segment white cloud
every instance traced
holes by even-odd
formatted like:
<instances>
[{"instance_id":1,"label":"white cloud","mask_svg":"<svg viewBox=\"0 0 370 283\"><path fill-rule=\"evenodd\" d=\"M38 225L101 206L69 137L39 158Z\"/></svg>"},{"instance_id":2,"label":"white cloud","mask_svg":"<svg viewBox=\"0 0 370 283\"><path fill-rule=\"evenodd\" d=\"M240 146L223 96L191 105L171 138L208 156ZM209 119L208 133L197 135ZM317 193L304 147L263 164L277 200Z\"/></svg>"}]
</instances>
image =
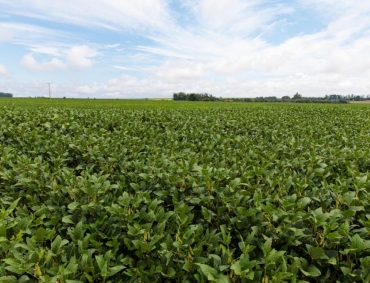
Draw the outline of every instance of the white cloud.
<instances>
[{"instance_id":1,"label":"white cloud","mask_svg":"<svg viewBox=\"0 0 370 283\"><path fill-rule=\"evenodd\" d=\"M0 64L0 77L7 77L9 75L8 71L4 65Z\"/></svg>"},{"instance_id":2,"label":"white cloud","mask_svg":"<svg viewBox=\"0 0 370 283\"><path fill-rule=\"evenodd\" d=\"M116 66L112 66L117 69L126 71L137 70L137 68L126 67L124 66L114 65Z\"/></svg>"},{"instance_id":3,"label":"white cloud","mask_svg":"<svg viewBox=\"0 0 370 283\"><path fill-rule=\"evenodd\" d=\"M2 42L6 42L11 40L13 36L11 32L0 24L0 43Z\"/></svg>"},{"instance_id":4,"label":"white cloud","mask_svg":"<svg viewBox=\"0 0 370 283\"><path fill-rule=\"evenodd\" d=\"M72 34L61 30L55 30L48 28L32 24L12 22L0 22L0 33L1 37L0 41L7 42L15 44L23 45L35 48L40 48L40 46L44 49L63 46L65 47L67 46L64 42L78 42L78 38Z\"/></svg>"},{"instance_id":5,"label":"white cloud","mask_svg":"<svg viewBox=\"0 0 370 283\"><path fill-rule=\"evenodd\" d=\"M82 69L84 68L88 68L92 67L93 63L93 61L89 58L94 58L97 54L96 50L93 49L85 45L81 46L75 46L68 50L67 54L67 59L68 65L74 68Z\"/></svg>"},{"instance_id":6,"label":"white cloud","mask_svg":"<svg viewBox=\"0 0 370 283\"><path fill-rule=\"evenodd\" d=\"M350 0L300 0L301 4L305 6L320 12L326 15L326 16L330 16L331 19L338 18L338 16L342 16L344 14L353 14L354 12L361 13L366 13L370 8L370 2L366 1L358 1L354 2Z\"/></svg>"},{"instance_id":7,"label":"white cloud","mask_svg":"<svg viewBox=\"0 0 370 283\"><path fill-rule=\"evenodd\" d=\"M32 3L27 1L17 0L8 1L6 0L0 0L4 10L10 13L22 16L44 19L63 23L81 25L87 27L102 27L114 30L125 28L134 29L150 29L157 30L166 29L171 22L169 12L167 8L167 1L161 0L133 1L97 0L93 1L83 0L70 0L47 2L40 0L33 0Z\"/></svg>"},{"instance_id":8,"label":"white cloud","mask_svg":"<svg viewBox=\"0 0 370 283\"><path fill-rule=\"evenodd\" d=\"M151 69L151 71L157 79L163 80L170 83L179 83L183 82L196 81L204 76L205 72L205 68L204 64L187 62L185 61L175 60L173 61L168 61L161 66Z\"/></svg>"},{"instance_id":9,"label":"white cloud","mask_svg":"<svg viewBox=\"0 0 370 283\"><path fill-rule=\"evenodd\" d=\"M44 61L40 63L36 61L33 54L29 53L24 56L21 62L21 65L25 68L32 71L38 71L47 72L65 69L66 67L65 63L64 63L60 60L56 58L52 58L52 59L48 61Z\"/></svg>"},{"instance_id":10,"label":"white cloud","mask_svg":"<svg viewBox=\"0 0 370 283\"><path fill-rule=\"evenodd\" d=\"M37 71L48 72L69 69L84 69L92 67L93 62L90 58L94 57L98 54L97 51L85 45L81 46L74 46L69 49L65 52L66 62L64 62L60 59L54 57L49 60L45 60L39 63L34 57L34 53L29 53L24 56L20 64L27 69L33 71ZM41 53L48 54L45 51ZM53 52L48 52L51 54Z\"/></svg>"},{"instance_id":11,"label":"white cloud","mask_svg":"<svg viewBox=\"0 0 370 283\"><path fill-rule=\"evenodd\" d=\"M59 57L62 56L62 52L61 48L52 47L48 46L38 46L34 45L30 47L30 50L34 53L43 54L51 56Z\"/></svg>"},{"instance_id":12,"label":"white cloud","mask_svg":"<svg viewBox=\"0 0 370 283\"><path fill-rule=\"evenodd\" d=\"M267 1L255 0L248 1L238 0L220 0L216 1L212 0L201 0L199 1L193 1L193 9L195 14L195 18L198 19L199 23L210 29L234 34L238 34L242 33L244 36L249 33L253 32L257 30L263 31L270 21L274 19L278 15L291 13L295 10L290 7L279 4L270 4L268 8L259 7Z\"/></svg>"}]
</instances>

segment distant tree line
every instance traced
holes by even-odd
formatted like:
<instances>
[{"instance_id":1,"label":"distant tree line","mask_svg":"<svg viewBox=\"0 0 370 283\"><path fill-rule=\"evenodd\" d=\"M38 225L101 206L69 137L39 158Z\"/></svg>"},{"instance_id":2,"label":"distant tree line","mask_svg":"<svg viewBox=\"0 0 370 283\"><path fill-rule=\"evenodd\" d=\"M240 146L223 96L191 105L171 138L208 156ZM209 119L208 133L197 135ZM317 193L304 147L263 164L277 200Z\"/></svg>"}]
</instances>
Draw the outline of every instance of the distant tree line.
<instances>
[{"instance_id":1,"label":"distant tree line","mask_svg":"<svg viewBox=\"0 0 370 283\"><path fill-rule=\"evenodd\" d=\"M335 94L327 95L324 97L304 97L300 94L298 92L291 97L286 95L281 98L277 98L276 96L259 97L251 98L229 98L215 97L210 94L206 93L188 93L180 92L173 94L173 100L192 101L210 101L233 102L271 102L282 103L286 102L293 103L347 103L352 100L355 101L370 100L370 95L365 96L365 95L360 96L350 95L337 95Z\"/></svg>"},{"instance_id":2,"label":"distant tree line","mask_svg":"<svg viewBox=\"0 0 370 283\"><path fill-rule=\"evenodd\" d=\"M327 94L325 97L325 99L334 100L340 100L357 101L361 101L370 100L370 96L369 94L365 96L366 95L356 95L352 94L344 95L331 94Z\"/></svg>"},{"instance_id":3,"label":"distant tree line","mask_svg":"<svg viewBox=\"0 0 370 283\"><path fill-rule=\"evenodd\" d=\"M188 93L181 92L177 93L174 93L173 96L173 100L192 101L217 101L221 99L215 97L211 94L205 93Z\"/></svg>"},{"instance_id":4,"label":"distant tree line","mask_svg":"<svg viewBox=\"0 0 370 283\"><path fill-rule=\"evenodd\" d=\"M0 92L0 97L7 97L10 98L8 97L13 97L13 94L9 93Z\"/></svg>"},{"instance_id":5,"label":"distant tree line","mask_svg":"<svg viewBox=\"0 0 370 283\"><path fill-rule=\"evenodd\" d=\"M274 96L266 97L257 97L253 99L252 98L252 102L276 102L303 103L330 103L328 104L338 103L345 104L349 101L340 96L334 97L327 97L329 96L321 97L304 97L300 94L297 92L292 98L289 96L284 96L280 99Z\"/></svg>"}]
</instances>

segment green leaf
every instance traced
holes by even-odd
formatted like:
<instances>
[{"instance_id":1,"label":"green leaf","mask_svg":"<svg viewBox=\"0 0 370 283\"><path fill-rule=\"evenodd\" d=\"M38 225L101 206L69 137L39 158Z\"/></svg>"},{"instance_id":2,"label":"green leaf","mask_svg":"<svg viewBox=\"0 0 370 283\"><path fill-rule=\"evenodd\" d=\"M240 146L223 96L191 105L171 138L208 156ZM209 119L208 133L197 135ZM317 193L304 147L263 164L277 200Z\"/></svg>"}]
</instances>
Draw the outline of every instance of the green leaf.
<instances>
[{"instance_id":1,"label":"green leaf","mask_svg":"<svg viewBox=\"0 0 370 283\"><path fill-rule=\"evenodd\" d=\"M54 254L58 254L60 251L61 247L62 247L67 244L68 244L69 241L65 239L62 240L62 239L60 235L58 235L51 244L51 249Z\"/></svg>"},{"instance_id":2,"label":"green leaf","mask_svg":"<svg viewBox=\"0 0 370 283\"><path fill-rule=\"evenodd\" d=\"M319 247L314 247L310 245L306 245L308 252L312 258L312 259L316 260L317 259L328 259L327 255L325 253L324 249L323 249Z\"/></svg>"},{"instance_id":3,"label":"green leaf","mask_svg":"<svg viewBox=\"0 0 370 283\"><path fill-rule=\"evenodd\" d=\"M62 218L62 222L70 224L74 224L74 223L70 217L71 216L65 216Z\"/></svg>"},{"instance_id":4,"label":"green leaf","mask_svg":"<svg viewBox=\"0 0 370 283\"><path fill-rule=\"evenodd\" d=\"M340 268L343 273L343 275L346 275L344 276L351 274L351 269L346 267L342 267Z\"/></svg>"},{"instance_id":5,"label":"green leaf","mask_svg":"<svg viewBox=\"0 0 370 283\"><path fill-rule=\"evenodd\" d=\"M363 269L367 269L370 270L370 256L365 257L360 259L361 265Z\"/></svg>"},{"instance_id":6,"label":"green leaf","mask_svg":"<svg viewBox=\"0 0 370 283\"><path fill-rule=\"evenodd\" d=\"M73 202L68 205L68 209L72 210L76 209L79 205L79 202Z\"/></svg>"},{"instance_id":7,"label":"green leaf","mask_svg":"<svg viewBox=\"0 0 370 283\"><path fill-rule=\"evenodd\" d=\"M6 266L5 269L11 272L15 273L19 275L22 275L24 272L25 271L17 266L13 266L13 265L11 266Z\"/></svg>"},{"instance_id":8,"label":"green leaf","mask_svg":"<svg viewBox=\"0 0 370 283\"><path fill-rule=\"evenodd\" d=\"M215 281L213 282L222 283L228 283L230 282L229 277L223 274L219 274Z\"/></svg>"},{"instance_id":9,"label":"green leaf","mask_svg":"<svg viewBox=\"0 0 370 283\"><path fill-rule=\"evenodd\" d=\"M37 229L35 233L35 240L38 242L43 242L46 235L46 230L42 227L41 227Z\"/></svg>"},{"instance_id":10,"label":"green leaf","mask_svg":"<svg viewBox=\"0 0 370 283\"><path fill-rule=\"evenodd\" d=\"M302 197L304 198L300 198L297 202L297 206L301 208L301 209L305 207L310 203L311 203L311 198L307 197Z\"/></svg>"},{"instance_id":11,"label":"green leaf","mask_svg":"<svg viewBox=\"0 0 370 283\"><path fill-rule=\"evenodd\" d=\"M327 262L330 264L335 265L337 265L337 259L333 257L329 258Z\"/></svg>"},{"instance_id":12,"label":"green leaf","mask_svg":"<svg viewBox=\"0 0 370 283\"><path fill-rule=\"evenodd\" d=\"M317 277L321 275L321 273L319 269L317 267L313 265L309 265L306 270L303 270L301 267L300 269L303 274L310 277Z\"/></svg>"},{"instance_id":13,"label":"green leaf","mask_svg":"<svg viewBox=\"0 0 370 283\"><path fill-rule=\"evenodd\" d=\"M329 233L327 236L327 239L337 239L344 238L337 232L331 232L333 233Z\"/></svg>"},{"instance_id":14,"label":"green leaf","mask_svg":"<svg viewBox=\"0 0 370 283\"><path fill-rule=\"evenodd\" d=\"M202 272L207 278L209 280L216 280L218 274L217 270L208 265L199 263L194 263L199 266Z\"/></svg>"},{"instance_id":15,"label":"green leaf","mask_svg":"<svg viewBox=\"0 0 370 283\"><path fill-rule=\"evenodd\" d=\"M79 240L82 240L83 238L83 231L82 226L83 224L81 220L76 226L74 230L73 231L74 236Z\"/></svg>"},{"instance_id":16,"label":"green leaf","mask_svg":"<svg viewBox=\"0 0 370 283\"><path fill-rule=\"evenodd\" d=\"M365 184L367 181L367 175L365 175L361 177L356 177L356 179L359 185L360 184Z\"/></svg>"},{"instance_id":17,"label":"green leaf","mask_svg":"<svg viewBox=\"0 0 370 283\"><path fill-rule=\"evenodd\" d=\"M102 272L100 273L106 272L107 268L107 261L105 260L103 256L97 255L99 256L95 256L96 261L100 271Z\"/></svg>"},{"instance_id":18,"label":"green leaf","mask_svg":"<svg viewBox=\"0 0 370 283\"><path fill-rule=\"evenodd\" d=\"M21 198L16 199L6 210L5 213L5 217L11 214L18 204L18 203ZM1 213L0 216L1 218Z\"/></svg>"},{"instance_id":19,"label":"green leaf","mask_svg":"<svg viewBox=\"0 0 370 283\"><path fill-rule=\"evenodd\" d=\"M222 224L224 225L220 225L221 232L222 236L222 240L221 242L225 245L229 245L231 241L231 237L229 231L228 233L226 225Z\"/></svg>"},{"instance_id":20,"label":"green leaf","mask_svg":"<svg viewBox=\"0 0 370 283\"><path fill-rule=\"evenodd\" d=\"M272 249L269 253L265 259L266 264L276 264L277 260L283 257L285 253L285 251L277 251L274 249Z\"/></svg>"},{"instance_id":21,"label":"green leaf","mask_svg":"<svg viewBox=\"0 0 370 283\"><path fill-rule=\"evenodd\" d=\"M0 278L0 283L18 283L18 281L16 277L14 276L3 276L1 277Z\"/></svg>"},{"instance_id":22,"label":"green leaf","mask_svg":"<svg viewBox=\"0 0 370 283\"><path fill-rule=\"evenodd\" d=\"M30 253L30 254L28 258L28 262L31 263L36 263L40 260L38 252L34 252Z\"/></svg>"},{"instance_id":23,"label":"green leaf","mask_svg":"<svg viewBox=\"0 0 370 283\"><path fill-rule=\"evenodd\" d=\"M237 188L241 182L241 179L239 178L235 178L237 179L232 180L229 185L231 185L229 186L233 189Z\"/></svg>"},{"instance_id":24,"label":"green leaf","mask_svg":"<svg viewBox=\"0 0 370 283\"><path fill-rule=\"evenodd\" d=\"M261 248L265 257L267 257L271 250L272 240L271 238L267 238L266 242L262 245L261 244Z\"/></svg>"},{"instance_id":25,"label":"green leaf","mask_svg":"<svg viewBox=\"0 0 370 283\"><path fill-rule=\"evenodd\" d=\"M126 268L125 266L119 265L120 266L116 266L109 268L108 276L112 276L119 272L120 271Z\"/></svg>"},{"instance_id":26,"label":"green leaf","mask_svg":"<svg viewBox=\"0 0 370 283\"><path fill-rule=\"evenodd\" d=\"M171 278L175 276L176 275L176 271L171 267L168 268L166 273L162 272L161 273L164 277Z\"/></svg>"},{"instance_id":27,"label":"green leaf","mask_svg":"<svg viewBox=\"0 0 370 283\"><path fill-rule=\"evenodd\" d=\"M0 243L4 242L8 242L8 239L5 237L0 237Z\"/></svg>"},{"instance_id":28,"label":"green leaf","mask_svg":"<svg viewBox=\"0 0 370 283\"><path fill-rule=\"evenodd\" d=\"M355 249L357 251L362 251L364 248L364 242L362 238L357 234L355 235L351 238L351 249Z\"/></svg>"},{"instance_id":29,"label":"green leaf","mask_svg":"<svg viewBox=\"0 0 370 283\"><path fill-rule=\"evenodd\" d=\"M127 207L130 203L131 199L128 193L127 192L123 192L122 197L122 202L121 202L123 206Z\"/></svg>"}]
</instances>

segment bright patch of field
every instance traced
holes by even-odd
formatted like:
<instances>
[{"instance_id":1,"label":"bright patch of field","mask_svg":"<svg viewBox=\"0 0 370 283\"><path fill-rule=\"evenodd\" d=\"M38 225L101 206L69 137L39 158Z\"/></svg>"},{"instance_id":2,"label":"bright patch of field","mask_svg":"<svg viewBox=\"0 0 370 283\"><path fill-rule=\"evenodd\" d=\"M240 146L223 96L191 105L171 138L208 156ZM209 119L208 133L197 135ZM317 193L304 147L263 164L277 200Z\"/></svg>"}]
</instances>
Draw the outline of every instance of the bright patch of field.
<instances>
[{"instance_id":1,"label":"bright patch of field","mask_svg":"<svg viewBox=\"0 0 370 283\"><path fill-rule=\"evenodd\" d=\"M173 99L171 98L152 98L149 100L154 100L169 101L173 101Z\"/></svg>"},{"instance_id":2,"label":"bright patch of field","mask_svg":"<svg viewBox=\"0 0 370 283\"><path fill-rule=\"evenodd\" d=\"M366 100L364 101L350 101L351 104L370 104L370 100Z\"/></svg>"},{"instance_id":3,"label":"bright patch of field","mask_svg":"<svg viewBox=\"0 0 370 283\"><path fill-rule=\"evenodd\" d=\"M144 100L0 99L0 200L0 282L298 282L370 282L370 175L370 108L366 105L319 105L157 101Z\"/></svg>"}]
</instances>

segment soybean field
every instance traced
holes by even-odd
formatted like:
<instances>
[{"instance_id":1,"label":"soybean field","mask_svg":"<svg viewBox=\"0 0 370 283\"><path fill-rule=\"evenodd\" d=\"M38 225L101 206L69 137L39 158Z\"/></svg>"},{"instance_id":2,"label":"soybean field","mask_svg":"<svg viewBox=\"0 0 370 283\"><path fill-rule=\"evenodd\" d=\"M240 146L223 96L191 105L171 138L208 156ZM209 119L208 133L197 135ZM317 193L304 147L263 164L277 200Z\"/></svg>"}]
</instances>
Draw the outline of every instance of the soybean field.
<instances>
[{"instance_id":1,"label":"soybean field","mask_svg":"<svg viewBox=\"0 0 370 283\"><path fill-rule=\"evenodd\" d=\"M153 101L102 101L15 99L3 99L0 105L0 282L220 282L370 282L370 105L310 105Z\"/></svg>"}]
</instances>

